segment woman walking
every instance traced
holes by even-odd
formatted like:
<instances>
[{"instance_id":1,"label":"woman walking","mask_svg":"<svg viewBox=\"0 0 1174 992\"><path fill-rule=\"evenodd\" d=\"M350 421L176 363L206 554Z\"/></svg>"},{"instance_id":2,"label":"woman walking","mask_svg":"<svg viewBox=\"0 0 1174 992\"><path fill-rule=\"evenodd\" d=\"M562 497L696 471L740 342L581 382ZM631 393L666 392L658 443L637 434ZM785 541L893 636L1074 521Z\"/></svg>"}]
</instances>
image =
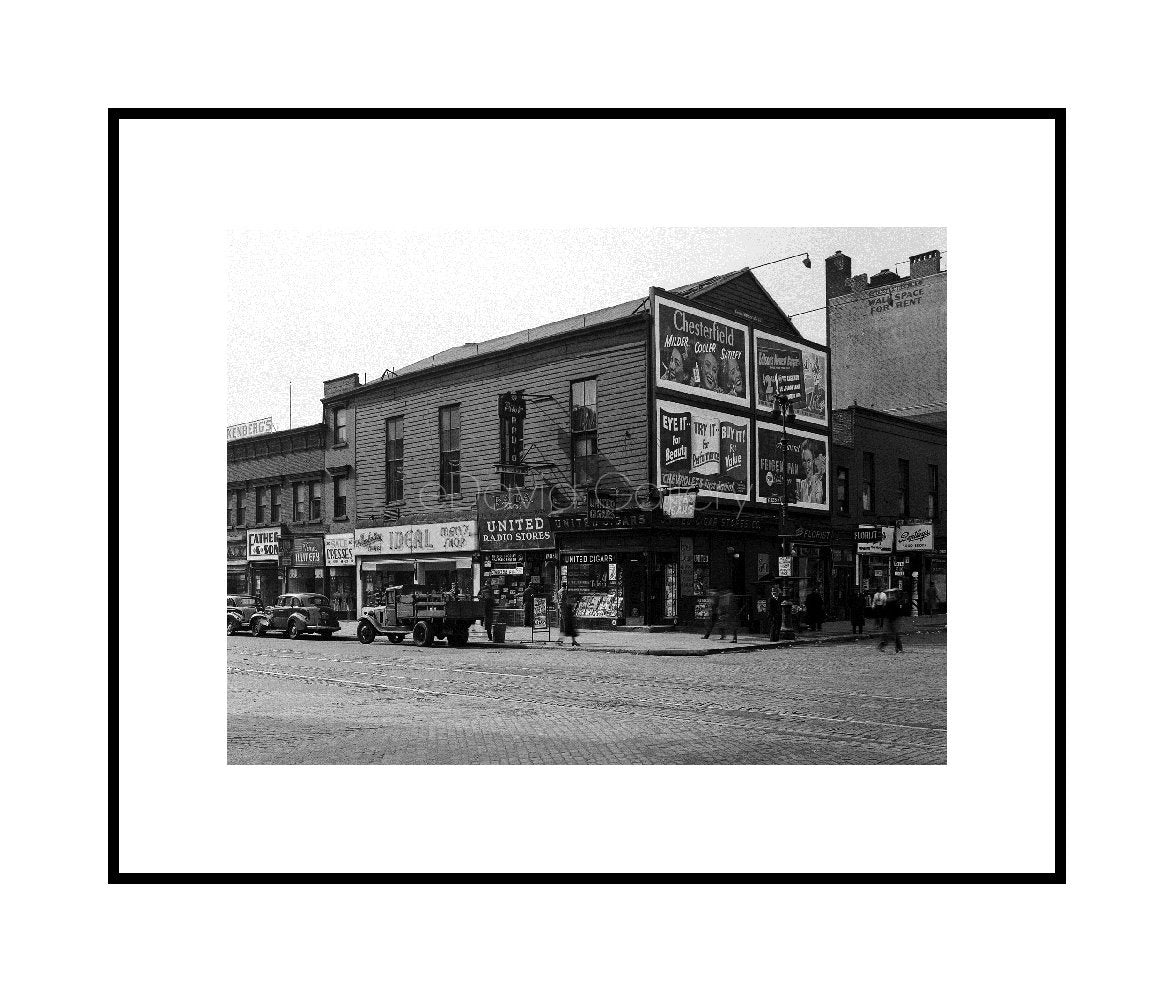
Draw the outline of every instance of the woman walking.
<instances>
[{"instance_id":1,"label":"woman walking","mask_svg":"<svg viewBox=\"0 0 1174 992\"><path fill-rule=\"evenodd\" d=\"M563 635L570 637L572 646L578 646L576 622L574 612L574 604L570 593L565 584L559 588L558 599L561 626ZM563 638L559 637L558 643L563 644Z\"/></svg>"}]
</instances>

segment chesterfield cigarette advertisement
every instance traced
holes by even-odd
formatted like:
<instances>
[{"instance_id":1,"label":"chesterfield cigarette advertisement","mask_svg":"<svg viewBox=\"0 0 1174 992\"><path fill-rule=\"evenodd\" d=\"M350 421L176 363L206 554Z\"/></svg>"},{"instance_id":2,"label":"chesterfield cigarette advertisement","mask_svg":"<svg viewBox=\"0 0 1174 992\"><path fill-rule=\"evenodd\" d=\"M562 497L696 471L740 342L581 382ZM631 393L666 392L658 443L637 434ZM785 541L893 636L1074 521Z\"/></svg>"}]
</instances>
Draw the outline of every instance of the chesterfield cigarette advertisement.
<instances>
[{"instance_id":1,"label":"chesterfield cigarette advertisement","mask_svg":"<svg viewBox=\"0 0 1174 992\"><path fill-rule=\"evenodd\" d=\"M703 310L654 295L653 302L655 344L658 356L657 386L663 389L749 406L749 330L747 326L720 318Z\"/></svg>"},{"instance_id":2,"label":"chesterfield cigarette advertisement","mask_svg":"<svg viewBox=\"0 0 1174 992\"><path fill-rule=\"evenodd\" d=\"M749 492L749 419L734 415L658 400L658 441L660 486L668 488L697 487L699 494L745 499Z\"/></svg>"},{"instance_id":3,"label":"chesterfield cigarette advertisement","mask_svg":"<svg viewBox=\"0 0 1174 992\"><path fill-rule=\"evenodd\" d=\"M757 434L757 501L777 505L783 502L784 480L786 484L786 505L794 508L826 511L830 510L827 479L828 437L790 428L785 433L784 451L784 431L759 423Z\"/></svg>"},{"instance_id":4,"label":"chesterfield cigarette advertisement","mask_svg":"<svg viewBox=\"0 0 1174 992\"><path fill-rule=\"evenodd\" d=\"M820 425L828 425L827 384L827 354L817 349L760 331L755 329L755 376L757 409L766 412L771 412L776 395L792 402L797 420Z\"/></svg>"}]
</instances>

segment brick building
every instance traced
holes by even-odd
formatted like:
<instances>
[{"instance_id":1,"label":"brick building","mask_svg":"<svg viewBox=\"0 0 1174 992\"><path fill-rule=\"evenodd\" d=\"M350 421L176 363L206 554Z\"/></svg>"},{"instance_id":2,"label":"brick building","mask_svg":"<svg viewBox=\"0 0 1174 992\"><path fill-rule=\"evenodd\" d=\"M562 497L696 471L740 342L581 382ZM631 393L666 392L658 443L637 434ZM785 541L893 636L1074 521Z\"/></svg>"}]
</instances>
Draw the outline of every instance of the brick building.
<instances>
[{"instance_id":1,"label":"brick building","mask_svg":"<svg viewBox=\"0 0 1174 992\"><path fill-rule=\"evenodd\" d=\"M227 502L228 592L254 594L268 606L286 592L318 592L329 596L343 616L355 616L353 560L346 568L331 567L326 558L331 535L353 529L347 495L351 472L339 464L345 460L346 445L342 445L342 459L327 424L321 423L229 441L227 451Z\"/></svg>"},{"instance_id":2,"label":"brick building","mask_svg":"<svg viewBox=\"0 0 1174 992\"><path fill-rule=\"evenodd\" d=\"M872 276L852 273L852 258L838 251L825 260L827 336L833 354L832 379L840 406L856 405L936 426L946 427L946 272L941 269L941 252L934 250L910 257L910 274L902 278L886 268Z\"/></svg>"},{"instance_id":3,"label":"brick building","mask_svg":"<svg viewBox=\"0 0 1174 992\"><path fill-rule=\"evenodd\" d=\"M946 605L946 429L856 406L832 412L832 565L831 606L834 616L844 616L848 596L858 584L868 595L880 589L898 588L904 590L908 602L924 613L929 582L933 581L941 611ZM879 540L857 541L860 527L880 528Z\"/></svg>"},{"instance_id":4,"label":"brick building","mask_svg":"<svg viewBox=\"0 0 1174 992\"><path fill-rule=\"evenodd\" d=\"M451 349L363 384L354 374L324 384L323 473L331 488L341 483L348 496L346 516L330 523L352 529L356 604L372 603L394 585L456 586L470 595L490 586L507 621L522 622L527 586L549 596L564 581L576 594L582 624L614 627L702 621L707 587L728 587L743 597L747 622L757 622L763 588L758 580L778 574L781 533L797 541L795 595L830 578L830 533L826 467L830 462L830 404L827 348L803 339L751 271L745 269L492 340ZM795 420L784 427L773 411L775 396L790 402Z\"/></svg>"}]
</instances>

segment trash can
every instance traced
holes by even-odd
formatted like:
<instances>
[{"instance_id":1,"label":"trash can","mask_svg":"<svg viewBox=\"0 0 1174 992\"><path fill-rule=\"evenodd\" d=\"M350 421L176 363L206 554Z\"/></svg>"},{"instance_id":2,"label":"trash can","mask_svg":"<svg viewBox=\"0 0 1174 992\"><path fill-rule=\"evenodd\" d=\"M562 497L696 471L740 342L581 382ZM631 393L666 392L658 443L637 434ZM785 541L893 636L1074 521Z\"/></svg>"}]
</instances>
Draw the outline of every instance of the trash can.
<instances>
[{"instance_id":1,"label":"trash can","mask_svg":"<svg viewBox=\"0 0 1174 992\"><path fill-rule=\"evenodd\" d=\"M504 643L505 639L506 625L503 623L494 623L492 626L492 641L495 643Z\"/></svg>"}]
</instances>

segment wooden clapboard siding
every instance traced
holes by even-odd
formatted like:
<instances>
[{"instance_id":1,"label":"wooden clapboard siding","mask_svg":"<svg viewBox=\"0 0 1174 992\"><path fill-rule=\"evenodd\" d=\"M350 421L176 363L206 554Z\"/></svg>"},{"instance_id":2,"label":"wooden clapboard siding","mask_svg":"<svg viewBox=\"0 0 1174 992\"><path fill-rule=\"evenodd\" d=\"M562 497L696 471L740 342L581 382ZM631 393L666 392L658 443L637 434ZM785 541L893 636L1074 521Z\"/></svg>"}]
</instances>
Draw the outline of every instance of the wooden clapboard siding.
<instances>
[{"instance_id":1,"label":"wooden clapboard siding","mask_svg":"<svg viewBox=\"0 0 1174 992\"><path fill-rule=\"evenodd\" d=\"M747 271L711 289L697 293L696 300L701 307L708 302L727 311L732 315L738 310L757 315L761 319L755 322L739 314L738 319L772 333L803 340L790 320L779 310L777 305L753 275Z\"/></svg>"},{"instance_id":2,"label":"wooden clapboard siding","mask_svg":"<svg viewBox=\"0 0 1174 992\"><path fill-rule=\"evenodd\" d=\"M354 493L357 518L382 515L385 509L385 419L404 416L404 513L428 512L449 508L467 508L474 515L477 490L498 490L501 482L493 467L499 457L498 396L504 391L525 390L529 399L524 431L527 460L554 462L558 468L530 475L529 482L570 483L570 385L573 380L597 377L597 422L600 472L640 485L648 482L647 317L643 315L619 326L599 328L411 375L402 381L388 379L375 390L360 390L354 405L355 480ZM462 493L454 499L440 497L439 408L458 402L461 407L461 457ZM532 397L546 393L558 402L539 402Z\"/></svg>"}]
</instances>

